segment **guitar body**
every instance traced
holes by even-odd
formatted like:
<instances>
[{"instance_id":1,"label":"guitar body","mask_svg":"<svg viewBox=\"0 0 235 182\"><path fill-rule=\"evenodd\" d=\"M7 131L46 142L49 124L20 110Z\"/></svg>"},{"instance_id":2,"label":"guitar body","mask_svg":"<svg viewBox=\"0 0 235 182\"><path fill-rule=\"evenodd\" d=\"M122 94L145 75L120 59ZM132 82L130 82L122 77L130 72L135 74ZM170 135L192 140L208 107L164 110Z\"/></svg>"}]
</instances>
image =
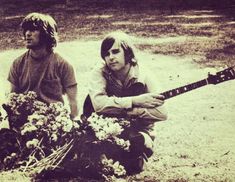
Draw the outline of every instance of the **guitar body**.
<instances>
[{"instance_id":1,"label":"guitar body","mask_svg":"<svg viewBox=\"0 0 235 182\"><path fill-rule=\"evenodd\" d=\"M135 96L140 95L146 93L146 86L142 83L139 82L135 83L128 88L124 90L123 96L125 97L130 96Z\"/></svg>"}]
</instances>

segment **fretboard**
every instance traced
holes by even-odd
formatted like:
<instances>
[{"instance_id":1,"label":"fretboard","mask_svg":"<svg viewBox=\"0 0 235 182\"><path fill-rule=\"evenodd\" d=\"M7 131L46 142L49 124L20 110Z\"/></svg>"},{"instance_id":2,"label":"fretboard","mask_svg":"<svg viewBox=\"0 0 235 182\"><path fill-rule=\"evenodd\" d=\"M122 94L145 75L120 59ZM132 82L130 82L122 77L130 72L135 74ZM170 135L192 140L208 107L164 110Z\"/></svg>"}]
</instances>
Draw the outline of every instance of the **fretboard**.
<instances>
[{"instance_id":1,"label":"fretboard","mask_svg":"<svg viewBox=\"0 0 235 182\"><path fill-rule=\"evenodd\" d=\"M207 79L203 79L203 80L198 81L184 86L173 89L165 92L161 93L161 95L164 95L165 99L168 99L175 96L188 92L195 89L199 88L208 84L208 83Z\"/></svg>"}]
</instances>

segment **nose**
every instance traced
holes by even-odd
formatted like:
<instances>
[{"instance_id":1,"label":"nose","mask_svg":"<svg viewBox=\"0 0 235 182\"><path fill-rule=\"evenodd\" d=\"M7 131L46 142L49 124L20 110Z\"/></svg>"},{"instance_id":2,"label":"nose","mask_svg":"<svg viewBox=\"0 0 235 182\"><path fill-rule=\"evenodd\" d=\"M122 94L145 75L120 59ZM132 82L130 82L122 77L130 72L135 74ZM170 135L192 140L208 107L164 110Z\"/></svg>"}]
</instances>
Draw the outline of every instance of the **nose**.
<instances>
[{"instance_id":1,"label":"nose","mask_svg":"<svg viewBox=\"0 0 235 182\"><path fill-rule=\"evenodd\" d=\"M25 35L27 37L31 36L32 34L33 33L29 30L26 30Z\"/></svg>"},{"instance_id":2,"label":"nose","mask_svg":"<svg viewBox=\"0 0 235 182\"><path fill-rule=\"evenodd\" d=\"M109 58L111 60L115 59L114 58L114 54L111 52L110 51Z\"/></svg>"}]
</instances>

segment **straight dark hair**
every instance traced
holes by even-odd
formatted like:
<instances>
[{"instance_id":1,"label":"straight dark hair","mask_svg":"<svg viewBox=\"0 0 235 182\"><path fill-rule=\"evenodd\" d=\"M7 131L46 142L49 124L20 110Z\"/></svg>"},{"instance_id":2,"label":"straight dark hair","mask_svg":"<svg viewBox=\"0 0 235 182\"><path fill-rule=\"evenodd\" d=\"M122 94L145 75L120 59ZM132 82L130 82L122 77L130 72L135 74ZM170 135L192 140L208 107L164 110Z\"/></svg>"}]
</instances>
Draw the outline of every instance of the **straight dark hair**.
<instances>
[{"instance_id":1,"label":"straight dark hair","mask_svg":"<svg viewBox=\"0 0 235 182\"><path fill-rule=\"evenodd\" d=\"M123 35L122 37L123 34L126 36L126 34L125 34L121 32L121 33L112 33L105 37L101 44L101 49L100 53L103 60L105 60L105 58L107 55L109 49L113 46L114 42L118 42L119 43L121 48L124 50L125 62L126 64L129 63L132 65L136 65L137 63L132 46L130 46L128 42L126 40L122 39ZM122 36L117 36L120 34Z\"/></svg>"}]
</instances>

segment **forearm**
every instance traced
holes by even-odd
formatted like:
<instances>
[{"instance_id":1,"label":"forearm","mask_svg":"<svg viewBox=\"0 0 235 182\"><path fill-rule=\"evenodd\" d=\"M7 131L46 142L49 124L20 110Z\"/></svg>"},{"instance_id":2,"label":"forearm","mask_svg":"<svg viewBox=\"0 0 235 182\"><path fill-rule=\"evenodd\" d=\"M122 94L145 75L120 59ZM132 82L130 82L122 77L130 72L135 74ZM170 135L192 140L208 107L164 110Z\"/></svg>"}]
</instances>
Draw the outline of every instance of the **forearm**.
<instances>
[{"instance_id":1,"label":"forearm","mask_svg":"<svg viewBox=\"0 0 235 182\"><path fill-rule=\"evenodd\" d=\"M149 119L153 120L160 121L166 120L167 116L166 110L165 110L164 106L160 106L152 108L136 107L135 107L133 103L133 98L136 96L126 97L109 97L105 95L100 94L92 97L92 103L94 107L95 112L97 112L101 114L105 114L116 115L121 116L127 114L127 116L137 118Z\"/></svg>"},{"instance_id":2,"label":"forearm","mask_svg":"<svg viewBox=\"0 0 235 182\"><path fill-rule=\"evenodd\" d=\"M127 115L128 117L132 117L142 119L147 119L159 121L163 121L167 119L167 114L166 110L163 106L159 106L159 107L152 108L148 108L134 107L134 108L127 111Z\"/></svg>"},{"instance_id":3,"label":"forearm","mask_svg":"<svg viewBox=\"0 0 235 182\"><path fill-rule=\"evenodd\" d=\"M104 114L118 114L116 115L122 114L124 110L133 108L132 107L132 101L130 97L120 98L122 97L110 97L106 95L101 95L101 94L99 95L91 96L93 107L94 105L94 110L99 113Z\"/></svg>"},{"instance_id":4,"label":"forearm","mask_svg":"<svg viewBox=\"0 0 235 182\"><path fill-rule=\"evenodd\" d=\"M77 115L78 117L78 109L77 102L75 101L70 101L70 104L69 104L71 112L70 115L71 119L74 119Z\"/></svg>"},{"instance_id":5,"label":"forearm","mask_svg":"<svg viewBox=\"0 0 235 182\"><path fill-rule=\"evenodd\" d=\"M66 89L66 91L69 103L71 114L70 113L71 119L74 119L78 114L78 107L77 103L78 105L77 98L77 87L76 85L71 87L70 87Z\"/></svg>"}]
</instances>

